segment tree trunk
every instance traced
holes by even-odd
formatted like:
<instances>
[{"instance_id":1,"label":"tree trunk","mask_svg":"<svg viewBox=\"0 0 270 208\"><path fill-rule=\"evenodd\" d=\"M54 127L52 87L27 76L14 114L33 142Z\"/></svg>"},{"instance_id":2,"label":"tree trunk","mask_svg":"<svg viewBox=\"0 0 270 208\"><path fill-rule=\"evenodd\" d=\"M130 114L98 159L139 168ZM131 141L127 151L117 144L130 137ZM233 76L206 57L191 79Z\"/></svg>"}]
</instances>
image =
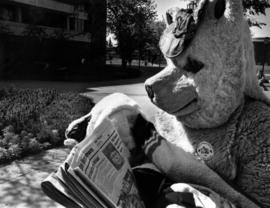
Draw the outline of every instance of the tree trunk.
<instances>
[{"instance_id":1,"label":"tree trunk","mask_svg":"<svg viewBox=\"0 0 270 208\"><path fill-rule=\"evenodd\" d=\"M122 65L121 65L123 69L126 69L127 67L127 61L126 57L122 56Z\"/></svg>"}]
</instances>

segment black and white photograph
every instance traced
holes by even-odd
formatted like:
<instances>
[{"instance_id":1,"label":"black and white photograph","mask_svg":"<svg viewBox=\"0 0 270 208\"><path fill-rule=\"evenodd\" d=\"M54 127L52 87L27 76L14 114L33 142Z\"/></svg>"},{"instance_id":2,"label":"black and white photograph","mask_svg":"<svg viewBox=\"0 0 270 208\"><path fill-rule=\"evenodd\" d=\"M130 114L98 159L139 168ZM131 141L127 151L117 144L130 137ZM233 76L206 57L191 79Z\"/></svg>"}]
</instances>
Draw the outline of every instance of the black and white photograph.
<instances>
[{"instance_id":1,"label":"black and white photograph","mask_svg":"<svg viewBox=\"0 0 270 208\"><path fill-rule=\"evenodd\" d=\"M233 208L270 208L270 0L0 0L0 208ZM128 172L133 180L129 192L133 197L128 200L120 194ZM111 166L94 158L109 159ZM97 144L97 139L103 143Z\"/></svg>"}]
</instances>

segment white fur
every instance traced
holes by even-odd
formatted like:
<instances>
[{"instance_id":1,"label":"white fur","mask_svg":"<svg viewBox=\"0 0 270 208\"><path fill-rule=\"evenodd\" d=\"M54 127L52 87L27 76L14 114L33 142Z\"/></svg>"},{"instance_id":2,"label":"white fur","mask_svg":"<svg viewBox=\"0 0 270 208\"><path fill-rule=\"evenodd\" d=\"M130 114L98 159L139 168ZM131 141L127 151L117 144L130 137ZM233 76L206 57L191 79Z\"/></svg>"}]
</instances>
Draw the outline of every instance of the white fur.
<instances>
[{"instance_id":1,"label":"white fur","mask_svg":"<svg viewBox=\"0 0 270 208\"><path fill-rule=\"evenodd\" d=\"M107 117L112 123L117 130L120 136L123 140L128 149L132 149L135 147L135 143L130 131L130 129L138 114L142 114L144 117L144 114L138 104L133 100L129 97L123 94L119 93L115 93L105 97L96 104L90 112L90 113L70 123L67 129L67 132L71 131L72 128L78 123L84 120L91 115L91 119L88 124L86 131L86 137L92 134L93 130ZM73 143L68 140L66 143L68 144Z\"/></svg>"}]
</instances>

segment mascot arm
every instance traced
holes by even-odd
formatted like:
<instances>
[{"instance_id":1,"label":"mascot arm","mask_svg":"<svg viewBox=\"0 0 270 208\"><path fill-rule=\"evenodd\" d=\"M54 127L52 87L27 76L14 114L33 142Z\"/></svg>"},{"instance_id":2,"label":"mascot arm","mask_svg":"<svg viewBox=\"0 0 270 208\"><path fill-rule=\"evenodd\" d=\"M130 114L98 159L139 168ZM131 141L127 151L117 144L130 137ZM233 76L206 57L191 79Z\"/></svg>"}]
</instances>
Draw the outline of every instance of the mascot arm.
<instances>
[{"instance_id":1,"label":"mascot arm","mask_svg":"<svg viewBox=\"0 0 270 208\"><path fill-rule=\"evenodd\" d=\"M238 172L237 181L238 186L240 186L243 191L260 203L264 204L267 208L270 204L270 187L269 183L270 179L270 116L270 107L260 102L252 102L248 107L245 112L241 125L242 127L242 131L240 131L238 137L241 138L237 146L237 152L239 160L238 164L239 168Z\"/></svg>"},{"instance_id":2,"label":"mascot arm","mask_svg":"<svg viewBox=\"0 0 270 208\"><path fill-rule=\"evenodd\" d=\"M202 162L195 159L192 155L187 153L179 147L172 144L159 135L152 124L146 121L141 117L138 117L138 120L136 121L132 131L137 145L143 144L143 148L145 153L151 161L155 164L158 169L168 176L168 177L176 182L197 184L198 185L204 186L214 191L230 201L238 207L253 208L259 208L258 206L239 192L234 189L228 184L216 173L208 167ZM139 133L139 135L135 135Z\"/></svg>"}]
</instances>

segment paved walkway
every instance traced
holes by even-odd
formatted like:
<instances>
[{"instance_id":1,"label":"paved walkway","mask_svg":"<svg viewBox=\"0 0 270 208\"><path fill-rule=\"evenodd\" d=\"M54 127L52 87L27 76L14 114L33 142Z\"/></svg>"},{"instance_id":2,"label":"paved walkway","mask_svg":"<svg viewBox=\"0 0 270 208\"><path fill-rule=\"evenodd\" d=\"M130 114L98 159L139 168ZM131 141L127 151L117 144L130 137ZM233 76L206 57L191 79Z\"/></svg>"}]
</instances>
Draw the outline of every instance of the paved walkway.
<instances>
[{"instance_id":1,"label":"paved walkway","mask_svg":"<svg viewBox=\"0 0 270 208\"><path fill-rule=\"evenodd\" d=\"M81 94L90 97L94 100L95 104L96 103L105 96L106 96L112 93L118 92L123 93L127 95L138 103L141 107L143 111L146 115L148 118L152 120L156 110L157 110L157 107L150 102L150 100L147 95L144 87L144 83L139 83L135 84L128 84L112 86L92 87L88 88L86 92Z\"/></svg>"},{"instance_id":2,"label":"paved walkway","mask_svg":"<svg viewBox=\"0 0 270 208\"><path fill-rule=\"evenodd\" d=\"M0 208L5 208L62 208L62 206L53 201L46 196L42 191L40 187L40 182L48 176L51 172L55 171L60 164L64 161L70 150L61 148L59 149L55 149L49 150L40 154L25 158L25 159L11 163L10 165L0 166Z\"/></svg>"},{"instance_id":3,"label":"paved walkway","mask_svg":"<svg viewBox=\"0 0 270 208\"><path fill-rule=\"evenodd\" d=\"M32 89L41 88L50 89L54 89L60 92L71 92L69 91L78 92L85 92L86 89L90 87L110 86L131 84L142 83L144 82L146 78L144 77L141 77L132 79L116 80L109 81L95 82L74 82L54 81L45 81L25 80L8 80L6 81L0 80L0 89L4 87L28 88Z\"/></svg>"}]
</instances>

